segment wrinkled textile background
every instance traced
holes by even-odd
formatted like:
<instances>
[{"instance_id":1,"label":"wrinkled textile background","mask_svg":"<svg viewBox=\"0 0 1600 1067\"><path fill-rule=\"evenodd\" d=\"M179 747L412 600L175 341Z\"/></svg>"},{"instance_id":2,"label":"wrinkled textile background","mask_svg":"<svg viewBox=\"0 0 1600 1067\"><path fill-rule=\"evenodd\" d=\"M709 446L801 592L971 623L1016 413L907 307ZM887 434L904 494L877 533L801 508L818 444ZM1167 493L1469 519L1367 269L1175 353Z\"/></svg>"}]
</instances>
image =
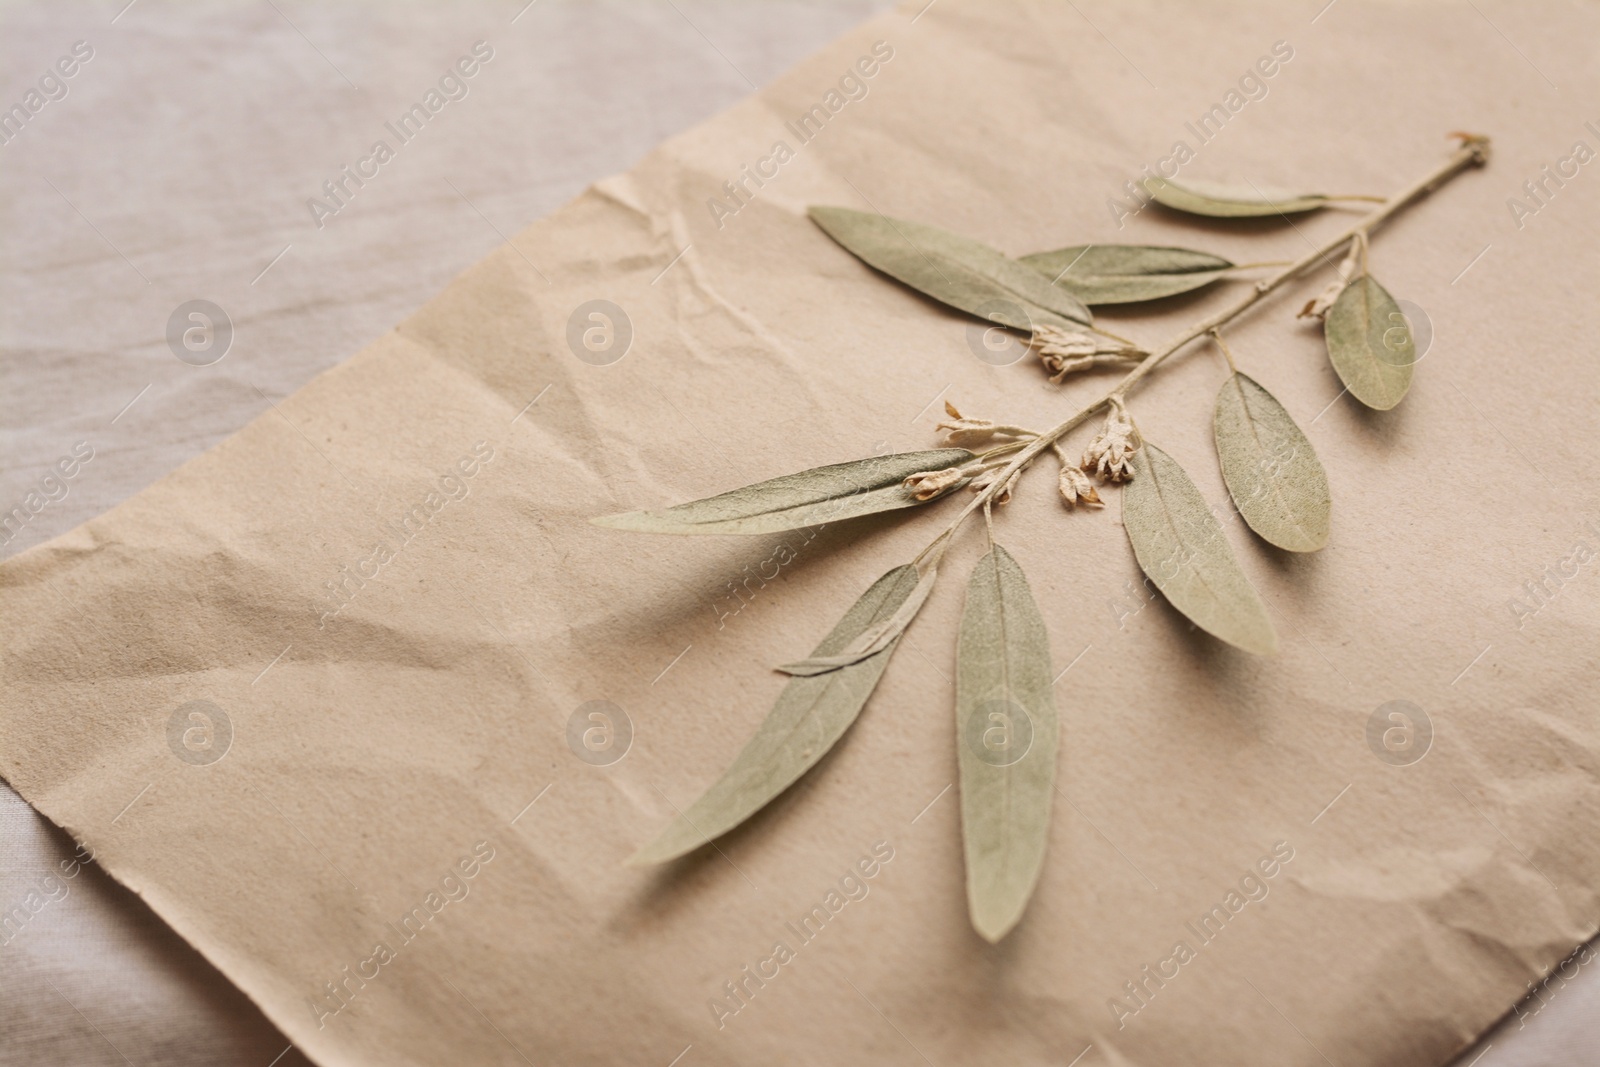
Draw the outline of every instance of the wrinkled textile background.
<instances>
[{"instance_id":1,"label":"wrinkled textile background","mask_svg":"<svg viewBox=\"0 0 1600 1067\"><path fill-rule=\"evenodd\" d=\"M170 305L215 286L168 287L148 301L142 359L170 378L174 419L207 407L190 389L254 389L264 421L103 520L5 568L7 617L29 620L7 655L5 774L80 838L322 1062L429 1062L434 1040L496 1059L743 1061L761 1055L959 1061L995 1045L1022 1062L1211 1062L1440 1062L1592 931L1593 730L1577 693L1596 622L1586 570L1519 629L1505 602L1569 553L1593 507L1594 375L1582 358L1594 313L1568 294L1593 290L1594 195L1580 173L1518 230L1504 202L1585 136L1579 101L1593 99L1592 16L1556 9L1537 23L1452 8L1223 9L1202 26L1153 11L1033 8L982 14L948 4L890 15L516 239L355 360L286 401L295 331L253 336L242 313L236 351L201 374L175 363L158 334ZM921 544L928 523L875 523L862 543L828 530L737 616L725 588L772 556L775 542L645 543L580 524L593 511L677 499L811 463L931 443L932 398L1042 422L1069 404L1025 369L973 361L964 324L860 270L797 217L821 199L947 224L1018 252L1090 239L1204 244L1241 259L1290 257L1334 218L1263 227L1255 239L1146 212L1118 232L1103 202L1281 37L1297 54L1193 166L1193 173L1381 192L1434 164L1442 130L1471 123L1497 135L1497 162L1409 213L1374 242L1375 271L1432 318L1437 340L1401 413L1369 419L1340 401L1313 334L1288 323L1285 299L1240 325L1234 347L1312 432L1335 483L1336 543L1319 561L1253 562L1279 616L1286 654L1266 666L1221 655L1158 609L1130 616L1111 607L1132 567L1113 515L1067 524L1039 491L1019 499L1000 526L1045 601L1059 662L1084 654L1062 685L1065 796L1040 897L1012 943L984 950L964 928L945 682L958 583L937 594L853 736L792 796L710 856L661 879L617 870L616 862L717 773L765 709L776 684L761 668L808 644L868 579ZM1272 893L1119 1033L1102 1005L1278 838L1299 850ZM898 849L871 892L723 1030L703 1006L874 839ZM348 613L316 629L316 590L477 440L493 441L497 458ZM323 1030L303 1004L481 839L498 849L472 890ZM702 206L880 37L897 48L871 89L720 231ZM1217 495L1205 424L1216 366L1199 351L1166 370L1135 406L1142 425ZM136 287L163 243L148 213L102 218L46 165L38 203L86 223L76 255ZM578 764L564 743L567 716L596 696L632 711L636 750L608 769ZM1436 751L1406 769L1376 761L1362 734L1373 708L1401 696L1433 713ZM192 698L230 708L237 746L210 768L175 762L166 742L170 712ZM572 308L599 297L627 307L637 336L621 364L589 367L566 346ZM322 231L308 229L253 290L343 227L415 228L374 208L405 176L406 154ZM64 313L8 304L8 344L25 350L90 327L80 295L39 287ZM375 116L282 194L276 222L362 146ZM62 446L88 427L65 373L33 403L60 416ZM496 223L462 171L445 203L497 243ZM324 94L368 81L336 57L300 56ZM64 451L33 432L27 471L7 464L18 497ZM94 63L25 137L87 98ZM237 252L252 278L278 250L255 237ZM1203 304L1188 300L1138 331L1155 338ZM1561 1002L1516 1024L1553 1036ZM440 69L473 40L425 42ZM344 309L313 286L288 304ZM372 253L409 277L407 249ZM193 451L235 426L191 429ZM149 410L153 387L108 432ZM440 120L471 125L472 98ZM380 103L386 115L427 82Z\"/></svg>"}]
</instances>

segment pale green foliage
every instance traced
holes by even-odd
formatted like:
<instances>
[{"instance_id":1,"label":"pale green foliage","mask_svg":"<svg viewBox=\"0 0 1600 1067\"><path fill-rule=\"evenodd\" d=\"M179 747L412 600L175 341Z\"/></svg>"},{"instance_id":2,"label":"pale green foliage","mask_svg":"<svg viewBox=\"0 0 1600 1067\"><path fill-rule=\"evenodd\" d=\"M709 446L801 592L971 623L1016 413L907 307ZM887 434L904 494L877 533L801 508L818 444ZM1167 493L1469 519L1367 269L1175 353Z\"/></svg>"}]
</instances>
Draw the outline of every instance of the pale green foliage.
<instances>
[{"instance_id":1,"label":"pale green foliage","mask_svg":"<svg viewBox=\"0 0 1600 1067\"><path fill-rule=\"evenodd\" d=\"M1087 305L1118 304L1152 300L1197 289L1224 277L1235 265L1229 260L1206 253L1173 247L1110 244L1068 247L1024 256L1019 260L1039 270L1057 286L1068 290Z\"/></svg>"},{"instance_id":2,"label":"pale green foliage","mask_svg":"<svg viewBox=\"0 0 1600 1067\"><path fill-rule=\"evenodd\" d=\"M1392 296L1370 275L1363 274L1350 283L1340 294L1325 318L1325 336L1332 365L1353 396L1366 406L1380 411L1396 407L1411 385L1416 354L1410 326Z\"/></svg>"},{"instance_id":3,"label":"pale green foliage","mask_svg":"<svg viewBox=\"0 0 1600 1067\"><path fill-rule=\"evenodd\" d=\"M921 452L899 453L819 467L757 483L711 497L656 511L636 511L591 519L597 525L642 532L684 534L765 534L827 523L870 514L924 504L903 483L911 474L959 466L973 460L973 454L965 449L942 449Z\"/></svg>"},{"instance_id":4,"label":"pale green foliage","mask_svg":"<svg viewBox=\"0 0 1600 1067\"><path fill-rule=\"evenodd\" d=\"M1047 631L1026 577L1011 555L996 544L976 565L969 583L957 649L956 717L962 823L970 919L977 932L992 943L1004 937L1021 918L1042 869L1050 825L1059 731L1052 692L1052 670Z\"/></svg>"},{"instance_id":5,"label":"pale green foliage","mask_svg":"<svg viewBox=\"0 0 1600 1067\"><path fill-rule=\"evenodd\" d=\"M733 829L785 790L828 752L855 720L883 672L899 638L894 638L880 651L855 664L814 677L794 677L786 684L770 713L724 774L629 861L637 865L663 862L685 854ZM865 592L814 651L815 656L835 655L870 626L891 616L917 587L917 568L907 565L892 569Z\"/></svg>"},{"instance_id":6,"label":"pale green foliage","mask_svg":"<svg viewBox=\"0 0 1600 1067\"><path fill-rule=\"evenodd\" d=\"M1039 272L980 242L932 226L839 207L811 207L810 216L830 237L869 265L943 303L983 319L1028 332L1043 324L1067 328L1093 323L1089 309L1070 292L1050 284Z\"/></svg>"},{"instance_id":7,"label":"pale green foliage","mask_svg":"<svg viewBox=\"0 0 1600 1067\"><path fill-rule=\"evenodd\" d=\"M1277 651L1276 634L1261 599L1239 566L1221 528L1202 494L1179 464L1159 448L1147 443L1134 456L1134 477L1123 490L1123 522L1140 566L1174 607L1205 631L1246 651L1264 655Z\"/></svg>"},{"instance_id":8,"label":"pale green foliage","mask_svg":"<svg viewBox=\"0 0 1600 1067\"><path fill-rule=\"evenodd\" d=\"M1161 178L1146 178L1143 183L1147 191L1157 202L1175 210L1212 217L1234 218L1275 216L1300 213L1321 208L1331 201L1323 194L1297 193L1251 186L1234 186L1189 179L1181 183Z\"/></svg>"},{"instance_id":9,"label":"pale green foliage","mask_svg":"<svg viewBox=\"0 0 1600 1067\"><path fill-rule=\"evenodd\" d=\"M1325 545L1329 536L1331 499L1326 475L1308 439L1281 404L1263 387L1246 375L1236 372L1224 383L1217 396L1214 414L1214 434L1223 478L1239 511L1255 533L1280 548L1297 552L1315 551Z\"/></svg>"}]
</instances>

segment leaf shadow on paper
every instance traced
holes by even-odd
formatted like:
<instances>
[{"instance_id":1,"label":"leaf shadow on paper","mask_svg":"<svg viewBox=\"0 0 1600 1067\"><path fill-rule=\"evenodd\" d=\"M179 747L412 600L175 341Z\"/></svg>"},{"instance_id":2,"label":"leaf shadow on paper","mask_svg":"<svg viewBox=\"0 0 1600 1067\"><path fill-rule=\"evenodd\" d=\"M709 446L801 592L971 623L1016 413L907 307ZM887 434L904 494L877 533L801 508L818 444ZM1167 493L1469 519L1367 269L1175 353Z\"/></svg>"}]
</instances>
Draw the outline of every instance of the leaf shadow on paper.
<instances>
[{"instance_id":1,"label":"leaf shadow on paper","mask_svg":"<svg viewBox=\"0 0 1600 1067\"><path fill-rule=\"evenodd\" d=\"M1152 604L1152 621L1146 625L1159 626L1168 637L1162 647L1169 647L1180 660L1166 669L1167 673L1182 675L1187 686L1194 687L1193 699L1185 702L1187 708L1226 707L1231 717L1227 722L1234 726L1247 721L1253 730L1264 727L1271 717L1263 702L1248 695L1258 687L1257 680L1264 672L1270 672L1274 657L1263 658L1236 648L1192 623L1158 592L1158 600ZM1268 614L1280 617L1268 601ZM1301 554L1283 552L1284 557ZM1289 629L1291 639L1297 631Z\"/></svg>"},{"instance_id":2,"label":"leaf shadow on paper","mask_svg":"<svg viewBox=\"0 0 1600 1067\"><path fill-rule=\"evenodd\" d=\"M629 906L618 910L611 926L626 934L673 917L684 905L693 903L697 894L706 892L706 884L718 880L741 883L750 876L739 867L740 853L747 841L763 841L768 844L782 840L783 825L805 801L810 790L823 786L843 748L849 744L857 724L853 724L840 740L796 781L767 804L726 833L679 858L646 869ZM756 881L751 882L758 893L770 889ZM871 715L870 703L861 716Z\"/></svg>"}]
</instances>

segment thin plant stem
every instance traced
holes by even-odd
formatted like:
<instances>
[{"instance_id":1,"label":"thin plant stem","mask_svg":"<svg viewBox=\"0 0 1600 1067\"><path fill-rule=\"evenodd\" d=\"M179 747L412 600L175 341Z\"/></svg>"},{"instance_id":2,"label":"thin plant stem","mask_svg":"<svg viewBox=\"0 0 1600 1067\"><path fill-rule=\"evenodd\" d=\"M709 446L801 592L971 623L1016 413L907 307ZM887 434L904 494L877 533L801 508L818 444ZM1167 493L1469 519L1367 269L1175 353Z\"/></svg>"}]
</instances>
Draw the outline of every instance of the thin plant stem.
<instances>
[{"instance_id":1,"label":"thin plant stem","mask_svg":"<svg viewBox=\"0 0 1600 1067\"><path fill-rule=\"evenodd\" d=\"M978 454L976 458L981 461L987 461L994 457L1000 456L1014 452L1026 446L1031 438L1039 435L1031 432L1027 438L1005 442Z\"/></svg>"},{"instance_id":2,"label":"thin plant stem","mask_svg":"<svg viewBox=\"0 0 1600 1067\"><path fill-rule=\"evenodd\" d=\"M1229 348L1222 336L1220 329L1215 328L1210 331L1210 335L1217 345L1226 360L1231 372L1238 373L1238 368Z\"/></svg>"}]
</instances>

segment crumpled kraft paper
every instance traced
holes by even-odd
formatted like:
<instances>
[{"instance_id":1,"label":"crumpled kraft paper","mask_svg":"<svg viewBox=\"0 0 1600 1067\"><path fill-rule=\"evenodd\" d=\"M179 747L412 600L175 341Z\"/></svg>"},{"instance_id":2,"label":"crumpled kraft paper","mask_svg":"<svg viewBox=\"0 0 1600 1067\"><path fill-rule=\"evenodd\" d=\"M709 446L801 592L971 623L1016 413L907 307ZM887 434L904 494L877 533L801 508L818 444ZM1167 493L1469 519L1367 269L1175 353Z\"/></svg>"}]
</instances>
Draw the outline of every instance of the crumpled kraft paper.
<instances>
[{"instance_id":1,"label":"crumpled kraft paper","mask_svg":"<svg viewBox=\"0 0 1600 1067\"><path fill-rule=\"evenodd\" d=\"M1576 142L1594 146L1593 12L1573 9L1514 25L1520 44L1448 6L1345 3L1321 14L1250 3L1201 9L941 3L875 19L760 93L518 235L400 327L113 512L0 566L8 640L0 696L0 769L21 794L82 840L321 1064L886 1062L1408 1064L1443 1062L1596 928L1596 735L1591 698L1600 507L1593 459L1596 187ZM672 503L820 463L931 445L941 398L977 415L1048 426L1100 386L982 360L982 331L860 266L803 218L807 203L837 203L943 225L1017 254L1095 240L1200 246L1241 262L1293 258L1349 215L1227 226L1138 209L1124 183L1189 147L1182 174L1355 194L1395 191L1437 163L1461 127L1494 134L1497 155L1385 226L1372 245L1373 270L1432 333L1411 394L1396 412L1372 415L1341 396L1316 331L1292 320L1300 291L1267 302L1230 330L1235 355L1307 428L1334 486L1334 535L1324 553L1288 560L1228 533L1272 611L1285 647L1265 661L1224 649L1142 592L1116 512L1066 515L1043 477L997 516L997 534L1031 576L1060 669L1061 789L1042 883L1021 926L997 947L971 933L963 903L950 674L961 581L935 591L857 726L814 772L742 830L662 871L620 862L721 772L783 684L768 668L807 650L872 578L914 554L942 522L925 511L762 538L653 538L590 527L593 514ZM1220 361L1197 345L1132 398L1139 425L1221 502L1209 430ZM1154 343L1226 297L1214 292L1103 320ZM945 564L959 574L984 548L973 530Z\"/></svg>"}]
</instances>

